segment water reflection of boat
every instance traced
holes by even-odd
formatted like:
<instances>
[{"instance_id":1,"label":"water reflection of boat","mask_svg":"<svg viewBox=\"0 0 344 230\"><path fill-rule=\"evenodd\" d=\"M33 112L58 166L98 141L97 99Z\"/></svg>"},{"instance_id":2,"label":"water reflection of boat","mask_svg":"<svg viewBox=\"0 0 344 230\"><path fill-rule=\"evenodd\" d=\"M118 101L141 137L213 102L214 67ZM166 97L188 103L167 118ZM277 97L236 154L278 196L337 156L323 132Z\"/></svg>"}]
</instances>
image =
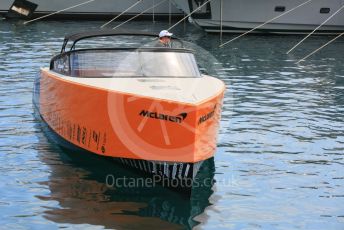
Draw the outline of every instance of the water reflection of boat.
<instances>
[{"instance_id":1,"label":"water reflection of boat","mask_svg":"<svg viewBox=\"0 0 344 230\"><path fill-rule=\"evenodd\" d=\"M282 0L262 0L258 1L248 0L222 0L223 5L222 10L222 25L223 32L238 33L245 32L260 25L265 22L292 9L307 1L299 0L292 0L288 1ZM312 1L295 10L284 16L277 19L254 31L258 33L302 34L308 33L313 30L330 16L344 5L343 0L328 0L326 1ZM221 0L213 0L206 4L192 15L193 21L208 32L220 32L221 20ZM341 12L316 31L319 34L332 34L344 31L344 14ZM206 0L172 0L176 5L187 13L192 11L206 2Z\"/></svg>"},{"instance_id":2,"label":"water reflection of boat","mask_svg":"<svg viewBox=\"0 0 344 230\"><path fill-rule=\"evenodd\" d=\"M166 189L159 185L152 187L122 187L110 186L106 184L106 179L110 174L117 178L132 178L138 180L145 178L140 174L134 171L128 169L115 162L109 161L93 154L86 157L77 153L69 151L60 151L57 155L56 150L50 151L45 145L39 155L41 161L50 167L50 175L48 179L44 184L48 186L50 193L45 196L38 196L39 199L49 201L58 201L57 207L49 207L45 206L44 217L49 220L57 223L68 224L85 224L102 226L107 229L154 229L158 227L165 229L191 229L199 223L193 218L203 213L204 209L211 204L208 199L212 193L212 183L203 183L198 187L194 187L190 196ZM214 161L212 157L204 163L197 177L199 181L213 181L214 173ZM45 140L44 136L38 133L39 138L41 139L40 143L44 144Z\"/></svg>"},{"instance_id":3,"label":"water reflection of boat","mask_svg":"<svg viewBox=\"0 0 344 230\"><path fill-rule=\"evenodd\" d=\"M145 173L167 178L180 187L190 187L202 163L214 155L224 89L223 82L215 78L200 74L192 52L184 48L165 48L143 47L128 47L104 48L79 49L75 48L81 40L115 37L114 45L124 35L126 42L131 36L136 40L142 38L151 42L157 39L155 34L106 31L98 31L77 34L66 37L61 53L52 59L50 68L43 68L35 81L34 104L43 122L49 129L49 136L58 144L67 149L85 153L92 153L115 159L128 167L132 167ZM182 46L182 42L174 39L174 44ZM70 51L65 50L70 43Z\"/></svg>"},{"instance_id":4,"label":"water reflection of boat","mask_svg":"<svg viewBox=\"0 0 344 230\"><path fill-rule=\"evenodd\" d=\"M47 15L57 11L71 7L87 1L71 0L48 0L50 1L42 0L1 0L0 5L0 16L11 17L29 18ZM118 15L137 2L137 0L96 0L90 3L76 7L51 16L50 15L49 19L103 19L111 18ZM182 12L173 6L170 7L167 1L139 17L141 18L151 18L153 14L155 18L164 17L169 17L170 11L172 17L178 17L182 16ZM156 3L158 3L158 0L144 0L133 7L124 14L122 18L128 16L138 14L151 7Z\"/></svg>"}]
</instances>

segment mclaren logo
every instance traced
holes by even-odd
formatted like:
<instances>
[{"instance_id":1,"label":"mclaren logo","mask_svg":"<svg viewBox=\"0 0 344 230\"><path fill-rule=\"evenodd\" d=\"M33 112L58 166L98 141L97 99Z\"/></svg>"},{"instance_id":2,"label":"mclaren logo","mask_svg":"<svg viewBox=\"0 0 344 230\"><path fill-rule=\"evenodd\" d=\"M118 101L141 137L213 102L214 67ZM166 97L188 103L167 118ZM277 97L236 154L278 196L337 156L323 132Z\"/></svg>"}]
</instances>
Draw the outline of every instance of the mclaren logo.
<instances>
[{"instance_id":1,"label":"mclaren logo","mask_svg":"<svg viewBox=\"0 0 344 230\"><path fill-rule=\"evenodd\" d=\"M187 113L182 113L176 116L173 116L159 113L155 112L151 112L146 110L142 110L139 115L145 117L147 117L155 119L163 120L172 122L177 123L182 123L182 121L186 119L187 115Z\"/></svg>"},{"instance_id":2,"label":"mclaren logo","mask_svg":"<svg viewBox=\"0 0 344 230\"><path fill-rule=\"evenodd\" d=\"M198 125L199 125L204 122L208 120L214 116L216 108L216 105L215 105L212 111L207 114L203 115L199 118Z\"/></svg>"}]
</instances>

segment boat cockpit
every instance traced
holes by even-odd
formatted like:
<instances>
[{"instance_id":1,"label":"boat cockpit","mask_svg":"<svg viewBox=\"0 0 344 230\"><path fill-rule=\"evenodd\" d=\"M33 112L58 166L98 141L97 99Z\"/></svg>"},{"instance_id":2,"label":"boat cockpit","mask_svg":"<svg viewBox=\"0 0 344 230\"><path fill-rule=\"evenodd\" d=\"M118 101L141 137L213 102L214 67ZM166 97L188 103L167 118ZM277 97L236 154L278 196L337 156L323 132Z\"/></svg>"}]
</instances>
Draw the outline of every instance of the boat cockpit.
<instances>
[{"instance_id":1,"label":"boat cockpit","mask_svg":"<svg viewBox=\"0 0 344 230\"><path fill-rule=\"evenodd\" d=\"M138 78L142 77L159 78L198 78L202 76L199 70L192 50L185 48L182 41L173 37L171 40L172 48L156 47L159 41L156 34L141 32L120 32L111 30L109 31L98 31L82 33L66 36L60 54L51 59L50 70L65 76L81 78Z\"/></svg>"}]
</instances>

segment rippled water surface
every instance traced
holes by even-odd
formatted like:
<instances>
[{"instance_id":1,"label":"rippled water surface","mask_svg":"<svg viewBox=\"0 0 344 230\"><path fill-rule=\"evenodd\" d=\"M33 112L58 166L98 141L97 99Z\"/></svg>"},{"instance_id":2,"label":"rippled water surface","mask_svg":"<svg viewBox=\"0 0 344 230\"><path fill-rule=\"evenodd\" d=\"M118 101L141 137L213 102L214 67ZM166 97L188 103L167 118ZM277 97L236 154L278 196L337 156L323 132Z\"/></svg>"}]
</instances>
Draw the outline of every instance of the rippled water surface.
<instances>
[{"instance_id":1,"label":"rippled water surface","mask_svg":"<svg viewBox=\"0 0 344 230\"><path fill-rule=\"evenodd\" d=\"M195 44L197 55L208 71L226 82L227 87L217 153L213 162L209 162L208 171L217 180L213 187L201 189L190 198L186 198L178 193L163 188L145 189L112 189L106 186L105 178L109 170L117 175L136 176L130 170L102 161L80 162L47 140L33 115L32 98L33 79L41 67L48 66L51 57L59 51L64 35L100 26L104 22L40 22L25 26L17 22L2 20L0 24L0 162L0 229L42 229L55 228L86 229L152 229L156 228L173 229L197 228L202 229L344 229L344 76L343 63L344 39L338 40L305 62L295 65L297 60L326 42L331 37L314 37L309 39L290 56L284 53L302 38L297 36L246 36L219 50L219 39L217 35L207 35L191 25L181 26L174 31L179 37ZM168 26L162 23L137 22L128 24L127 28L151 31L157 31ZM223 40L228 40L234 36L226 35Z\"/></svg>"}]
</instances>

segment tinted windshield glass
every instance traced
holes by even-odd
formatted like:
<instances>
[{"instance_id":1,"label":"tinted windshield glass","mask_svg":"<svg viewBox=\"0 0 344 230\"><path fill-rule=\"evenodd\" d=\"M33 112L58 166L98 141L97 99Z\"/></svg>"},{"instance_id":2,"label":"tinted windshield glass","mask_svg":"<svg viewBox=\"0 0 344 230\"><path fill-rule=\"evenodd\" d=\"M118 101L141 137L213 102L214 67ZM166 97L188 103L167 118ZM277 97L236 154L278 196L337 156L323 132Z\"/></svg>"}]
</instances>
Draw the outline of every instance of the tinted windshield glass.
<instances>
[{"instance_id":1,"label":"tinted windshield glass","mask_svg":"<svg viewBox=\"0 0 344 230\"><path fill-rule=\"evenodd\" d=\"M115 51L93 50L90 52L86 51L82 52L75 52L70 54L71 72L71 76L76 77L201 77L193 54L185 52L168 52L136 51Z\"/></svg>"},{"instance_id":2,"label":"tinted windshield glass","mask_svg":"<svg viewBox=\"0 0 344 230\"><path fill-rule=\"evenodd\" d=\"M140 63L142 67L142 72L144 76L163 76L169 77L167 76L182 77L197 77L200 75L193 54L189 53L165 52L142 52L138 54L140 58Z\"/></svg>"}]
</instances>

